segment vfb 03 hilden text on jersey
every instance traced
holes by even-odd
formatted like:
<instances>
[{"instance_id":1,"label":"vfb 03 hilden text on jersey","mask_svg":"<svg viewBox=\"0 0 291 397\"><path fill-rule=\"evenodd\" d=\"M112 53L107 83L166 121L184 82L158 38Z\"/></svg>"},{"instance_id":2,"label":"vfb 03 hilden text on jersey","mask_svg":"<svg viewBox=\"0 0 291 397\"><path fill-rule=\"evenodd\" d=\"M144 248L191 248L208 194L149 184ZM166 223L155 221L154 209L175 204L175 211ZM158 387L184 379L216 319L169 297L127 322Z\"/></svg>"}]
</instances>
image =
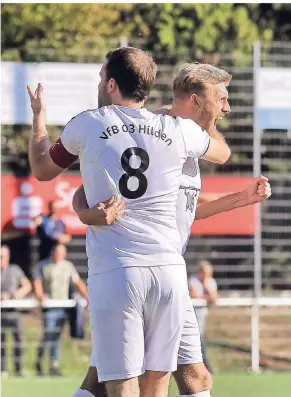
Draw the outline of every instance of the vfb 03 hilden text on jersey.
<instances>
[{"instance_id":1,"label":"vfb 03 hilden text on jersey","mask_svg":"<svg viewBox=\"0 0 291 397\"><path fill-rule=\"evenodd\" d=\"M136 126L133 124L125 125L124 123L120 128L116 125L111 126L106 129L99 138L102 139L109 139L110 137L115 135L121 132L138 133L136 132L141 133L161 139L163 141L169 146L172 144L172 140L168 138L166 134L161 132L161 130L155 131L153 127L145 125L140 125Z\"/></svg>"}]
</instances>

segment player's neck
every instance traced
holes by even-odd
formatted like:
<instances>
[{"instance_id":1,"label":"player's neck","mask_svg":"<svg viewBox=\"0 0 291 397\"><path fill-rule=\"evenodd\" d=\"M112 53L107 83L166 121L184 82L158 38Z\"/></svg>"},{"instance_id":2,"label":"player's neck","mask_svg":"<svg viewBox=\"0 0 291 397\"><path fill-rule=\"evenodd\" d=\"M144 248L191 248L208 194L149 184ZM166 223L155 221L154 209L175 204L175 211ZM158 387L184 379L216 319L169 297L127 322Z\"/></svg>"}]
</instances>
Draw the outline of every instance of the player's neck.
<instances>
[{"instance_id":1,"label":"player's neck","mask_svg":"<svg viewBox=\"0 0 291 397\"><path fill-rule=\"evenodd\" d=\"M136 102L131 100L121 99L120 100L116 100L112 103L115 105L131 108L139 109L143 107L144 105L144 101L140 102Z\"/></svg>"},{"instance_id":2,"label":"player's neck","mask_svg":"<svg viewBox=\"0 0 291 397\"><path fill-rule=\"evenodd\" d=\"M178 116L182 118L193 119L193 115L190 111L185 104L181 103L173 102L171 110L169 112L170 115L173 116Z\"/></svg>"}]
</instances>

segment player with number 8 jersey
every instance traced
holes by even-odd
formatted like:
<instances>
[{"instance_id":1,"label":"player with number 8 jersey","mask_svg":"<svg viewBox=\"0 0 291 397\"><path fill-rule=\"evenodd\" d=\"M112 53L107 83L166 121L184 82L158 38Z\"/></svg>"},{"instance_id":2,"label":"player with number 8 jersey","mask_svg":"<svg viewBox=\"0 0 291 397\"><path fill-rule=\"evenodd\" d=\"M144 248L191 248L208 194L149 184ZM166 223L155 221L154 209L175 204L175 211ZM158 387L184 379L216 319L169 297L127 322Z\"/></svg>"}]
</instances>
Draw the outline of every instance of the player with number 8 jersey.
<instances>
[{"instance_id":1,"label":"player with number 8 jersey","mask_svg":"<svg viewBox=\"0 0 291 397\"><path fill-rule=\"evenodd\" d=\"M225 142L217 141L192 120L149 112L143 105L153 85L157 69L151 57L139 49L125 47L113 50L108 54L100 73L99 96L99 108L83 112L72 119L66 126L57 142L47 151L48 139L44 132L45 126L42 111L42 89L38 89L35 94L29 89L34 114L33 129L35 136L30 145L30 161L34 175L41 180L53 179L78 158L86 197L89 207L107 200L113 195L124 198L126 205L125 213L117 222L107 227L88 226L86 245L89 269L88 276L89 307L92 342L92 358L100 381L105 382L109 397L136 397L139 393L138 377L146 371L146 376L140 385L143 397L156 397L166 394L170 375L177 367L177 355L188 304L187 278L184 259L181 254L181 242L176 220L176 206L183 166L187 158L203 158L209 161L224 162L229 158L230 152ZM158 372L164 372L166 377L161 377Z\"/></svg>"}]
</instances>

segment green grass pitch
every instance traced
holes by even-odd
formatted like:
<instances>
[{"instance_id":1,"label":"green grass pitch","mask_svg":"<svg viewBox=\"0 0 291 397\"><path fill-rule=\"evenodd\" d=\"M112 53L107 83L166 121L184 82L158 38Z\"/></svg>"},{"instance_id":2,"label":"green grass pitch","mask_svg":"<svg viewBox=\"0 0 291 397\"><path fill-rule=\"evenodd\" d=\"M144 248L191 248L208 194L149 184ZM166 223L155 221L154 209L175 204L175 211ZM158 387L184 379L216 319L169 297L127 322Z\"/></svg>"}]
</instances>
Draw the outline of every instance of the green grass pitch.
<instances>
[{"instance_id":1,"label":"green grass pitch","mask_svg":"<svg viewBox=\"0 0 291 397\"><path fill-rule=\"evenodd\" d=\"M212 393L212 397L289 397L291 388L291 373L277 373L249 374L235 374L219 374L214 376L214 387ZM71 397L81 381L80 375L75 377L51 378L47 377L43 378L30 377L22 379L9 378L2 381L2 397ZM172 382L169 394L169 397L177 397L178 393L174 382Z\"/></svg>"}]
</instances>

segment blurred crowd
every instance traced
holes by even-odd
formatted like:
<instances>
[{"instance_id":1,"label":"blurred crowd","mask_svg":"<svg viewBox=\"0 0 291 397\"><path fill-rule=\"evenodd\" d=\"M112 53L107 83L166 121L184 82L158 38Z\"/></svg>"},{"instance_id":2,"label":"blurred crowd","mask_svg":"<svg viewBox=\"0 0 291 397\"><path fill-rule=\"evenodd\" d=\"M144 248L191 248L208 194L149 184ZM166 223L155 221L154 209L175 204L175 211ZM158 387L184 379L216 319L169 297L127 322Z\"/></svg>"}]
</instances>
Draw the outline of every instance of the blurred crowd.
<instances>
[{"instance_id":1,"label":"blurred crowd","mask_svg":"<svg viewBox=\"0 0 291 397\"><path fill-rule=\"evenodd\" d=\"M30 281L18 264L10 263L10 248L6 245L1 246L1 301L19 300L30 297L35 297L38 301L41 309L42 335L36 353L35 368L37 375L44 375L43 360L45 353L49 352L49 374L53 376L62 375L59 366L61 334L67 321L69 324L72 337L82 338L84 334L83 327L83 315L84 305L78 304L72 308L56 307L46 307L46 301L51 300L63 301L73 297L72 291L76 290L87 302L87 287L80 277L73 263L67 260L67 250L65 245L71 240L71 236L67 234L64 222L56 216L56 203L50 202L48 214L40 214L35 220L36 233L39 240L38 261L32 272L32 277ZM14 372L16 376L23 376L23 349L24 331L21 319L21 311L15 307L3 304L1 308L1 373L4 378L7 374L7 334L11 331L13 338L13 358Z\"/></svg>"}]
</instances>

